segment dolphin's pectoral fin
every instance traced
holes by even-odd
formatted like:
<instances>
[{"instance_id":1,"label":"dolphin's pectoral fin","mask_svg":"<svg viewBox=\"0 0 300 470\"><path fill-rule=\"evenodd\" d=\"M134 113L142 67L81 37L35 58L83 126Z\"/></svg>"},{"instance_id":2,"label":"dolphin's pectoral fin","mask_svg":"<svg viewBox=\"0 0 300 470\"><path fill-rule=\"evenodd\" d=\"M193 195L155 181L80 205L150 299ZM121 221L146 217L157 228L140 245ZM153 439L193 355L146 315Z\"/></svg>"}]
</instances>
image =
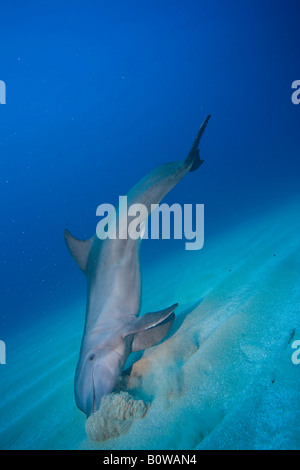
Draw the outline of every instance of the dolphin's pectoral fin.
<instances>
[{"instance_id":1,"label":"dolphin's pectoral fin","mask_svg":"<svg viewBox=\"0 0 300 470\"><path fill-rule=\"evenodd\" d=\"M65 230L64 234L66 243L69 250L72 256L81 270L85 273L88 258L93 238L85 241L79 240L72 236L68 230Z\"/></svg>"},{"instance_id":2,"label":"dolphin's pectoral fin","mask_svg":"<svg viewBox=\"0 0 300 470\"><path fill-rule=\"evenodd\" d=\"M166 309L156 312L152 312L139 317L129 324L123 336L134 335L132 346L132 351L136 351L150 347L160 341L168 332L171 326L175 316L173 312L178 305L177 303Z\"/></svg>"},{"instance_id":3,"label":"dolphin's pectoral fin","mask_svg":"<svg viewBox=\"0 0 300 470\"><path fill-rule=\"evenodd\" d=\"M172 314L168 316L166 320L156 326L147 329L135 334L133 339L132 346L132 352L135 352L146 349L160 342L166 335L170 329L174 320L176 314L172 313Z\"/></svg>"}]
</instances>

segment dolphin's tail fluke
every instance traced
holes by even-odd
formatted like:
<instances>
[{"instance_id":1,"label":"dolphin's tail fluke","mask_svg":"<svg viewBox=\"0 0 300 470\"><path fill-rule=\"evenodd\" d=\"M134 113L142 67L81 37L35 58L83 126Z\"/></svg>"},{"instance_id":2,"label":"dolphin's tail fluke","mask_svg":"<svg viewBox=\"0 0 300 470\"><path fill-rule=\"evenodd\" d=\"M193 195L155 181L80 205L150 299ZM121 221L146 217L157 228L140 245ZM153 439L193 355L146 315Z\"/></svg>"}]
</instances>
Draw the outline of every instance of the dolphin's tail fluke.
<instances>
[{"instance_id":1,"label":"dolphin's tail fluke","mask_svg":"<svg viewBox=\"0 0 300 470\"><path fill-rule=\"evenodd\" d=\"M187 158L186 159L186 163L190 164L191 162L192 164L189 170L191 172L195 171L204 161L205 160L201 160L199 153L199 146L200 140L206 128L208 122L211 116L212 115L208 115L202 124L199 130L193 145Z\"/></svg>"}]
</instances>

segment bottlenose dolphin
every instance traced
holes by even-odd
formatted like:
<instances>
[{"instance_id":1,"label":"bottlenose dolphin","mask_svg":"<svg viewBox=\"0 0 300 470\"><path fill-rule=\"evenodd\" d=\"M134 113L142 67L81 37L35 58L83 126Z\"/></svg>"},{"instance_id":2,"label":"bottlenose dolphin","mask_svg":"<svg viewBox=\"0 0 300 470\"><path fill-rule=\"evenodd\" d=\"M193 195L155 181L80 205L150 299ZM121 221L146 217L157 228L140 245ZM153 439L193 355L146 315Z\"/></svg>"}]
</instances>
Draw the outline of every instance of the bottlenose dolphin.
<instances>
[{"instance_id":1,"label":"bottlenose dolphin","mask_svg":"<svg viewBox=\"0 0 300 470\"><path fill-rule=\"evenodd\" d=\"M141 300L141 283L139 253L141 239L112 239L100 240L96 235L85 241L77 240L65 229L65 239L68 249L87 279L87 301L85 326L78 363L75 375L75 397L78 408L88 416L93 412L99 409L102 397L113 391L130 353L148 348L162 340L169 330L175 317L174 313L177 303L161 311L146 314L138 318ZM167 193L190 171L196 170L204 161L200 159L198 146L209 119L210 114L202 124L191 150L186 159L161 165L149 173L131 189L127 196L128 206L137 203L145 205L150 213L152 204L158 204ZM122 207L117 207L119 231L126 231L131 219L122 215Z\"/></svg>"}]
</instances>

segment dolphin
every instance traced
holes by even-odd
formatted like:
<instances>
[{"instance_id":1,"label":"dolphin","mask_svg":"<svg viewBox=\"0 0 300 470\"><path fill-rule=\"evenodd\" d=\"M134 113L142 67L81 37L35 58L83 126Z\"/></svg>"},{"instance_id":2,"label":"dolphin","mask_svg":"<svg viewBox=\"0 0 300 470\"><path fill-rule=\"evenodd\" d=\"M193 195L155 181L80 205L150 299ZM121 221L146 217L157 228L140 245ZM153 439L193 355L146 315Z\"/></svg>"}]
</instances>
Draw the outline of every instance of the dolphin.
<instances>
[{"instance_id":1,"label":"dolphin","mask_svg":"<svg viewBox=\"0 0 300 470\"><path fill-rule=\"evenodd\" d=\"M65 241L70 252L80 269L85 273L87 281L87 298L85 323L79 358L75 374L74 390L76 403L79 409L89 416L100 408L102 397L112 392L116 385L130 353L148 348L162 340L168 332L175 317L174 311L178 304L173 305L160 311L148 313L139 317L141 305L141 281L139 256L141 237L136 240L119 238L100 240L95 234L91 239L83 241L72 236L69 231L65 229ZM151 171L130 190L127 196L128 206L137 203L145 205L150 213L152 204L158 204L169 191L189 172L195 171L203 162L199 154L199 143L210 118L209 114L201 126L194 143L188 155L184 160L164 164ZM119 229L126 231L130 222L130 218L123 216L121 206L117 208Z\"/></svg>"}]
</instances>

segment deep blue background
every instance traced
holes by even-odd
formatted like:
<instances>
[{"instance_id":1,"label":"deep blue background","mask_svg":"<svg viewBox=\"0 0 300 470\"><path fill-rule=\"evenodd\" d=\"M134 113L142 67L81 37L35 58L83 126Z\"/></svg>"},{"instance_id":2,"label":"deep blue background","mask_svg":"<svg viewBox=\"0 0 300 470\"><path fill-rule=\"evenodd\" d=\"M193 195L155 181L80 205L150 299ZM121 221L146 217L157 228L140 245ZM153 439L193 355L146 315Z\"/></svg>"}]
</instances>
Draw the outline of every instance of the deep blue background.
<instances>
[{"instance_id":1,"label":"deep blue background","mask_svg":"<svg viewBox=\"0 0 300 470\"><path fill-rule=\"evenodd\" d=\"M204 117L211 112L212 118L201 145L202 156L206 161L199 171L189 175L168 195L167 202L205 203L206 242L222 230L296 195L299 190L300 108L291 103L291 82L300 78L299 59L299 1L249 0L238 1L166 0L77 2L35 1L1 2L0 77L7 85L7 105L0 106L1 288L0 339L12 327L51 313L54 307L84 294L84 279L67 252L63 238L63 231L66 226L75 236L85 238L93 235L97 223L96 208L102 202L116 203L147 171L160 164L185 157ZM149 241L143 246L143 263L167 256L166 250L183 249L183 242Z\"/></svg>"}]
</instances>

